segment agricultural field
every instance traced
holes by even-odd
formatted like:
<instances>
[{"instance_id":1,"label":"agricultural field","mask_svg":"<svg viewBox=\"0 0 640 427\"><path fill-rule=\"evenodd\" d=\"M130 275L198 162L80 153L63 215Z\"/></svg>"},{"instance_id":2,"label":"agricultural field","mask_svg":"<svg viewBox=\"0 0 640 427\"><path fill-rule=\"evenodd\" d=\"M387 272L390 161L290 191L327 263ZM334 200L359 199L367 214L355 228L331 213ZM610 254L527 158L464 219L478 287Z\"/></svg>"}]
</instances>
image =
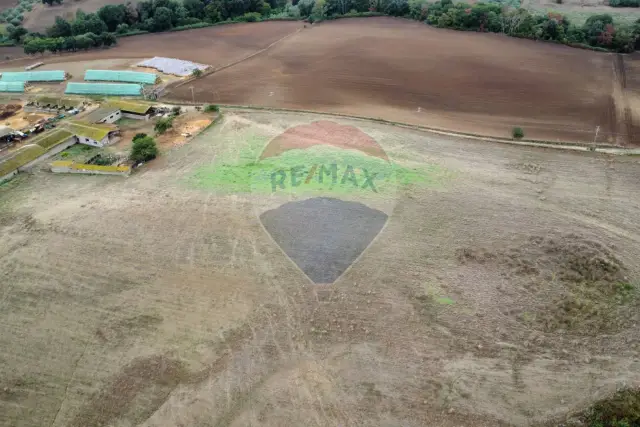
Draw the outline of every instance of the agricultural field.
<instances>
[{"instance_id":1,"label":"agricultural field","mask_svg":"<svg viewBox=\"0 0 640 427\"><path fill-rule=\"evenodd\" d=\"M0 314L0 426L278 426L289 425L398 426L487 426L536 425L581 409L622 385L640 382L637 287L640 270L640 203L628 195L637 193L640 174L637 158L602 156L487 143L425 133L371 122L295 113L227 112L223 120L185 145L172 148L126 180L120 177L55 175L39 170L0 186L0 261L2 267ZM258 164L284 147L271 144L275 139L318 153L311 143L330 137L338 146L354 140L373 142L369 164L391 161L404 177L394 188L379 187L378 199L362 198L363 203L379 205L389 215L379 235L333 285L312 285L291 258L286 257L266 231L264 205L274 201L261 182L250 183ZM304 234L311 224L292 223L294 235ZM335 211L323 210L325 220L339 220ZM358 191L337 196L357 200ZM286 140L282 135L304 136Z\"/></svg>"},{"instance_id":2,"label":"agricultural field","mask_svg":"<svg viewBox=\"0 0 640 427\"><path fill-rule=\"evenodd\" d=\"M151 34L121 39L117 47L74 54L46 56L45 69L65 69L76 80L82 79L83 69L90 66L109 69L123 69L151 56L170 56L210 65L218 71L186 84L171 83L167 96L172 100L323 111L369 117L481 135L510 137L513 127L523 127L526 138L552 141L593 142L636 147L640 142L638 109L633 108L635 80L625 71L637 68L638 55L619 55L595 52L492 34L483 34L436 29L419 23L395 18L382 17L331 21L304 27L301 22L274 22L228 25L174 33ZM7 62L8 69L18 69L34 61L29 59Z\"/></svg>"},{"instance_id":3,"label":"agricultural field","mask_svg":"<svg viewBox=\"0 0 640 427\"><path fill-rule=\"evenodd\" d=\"M196 101L300 109L352 114L486 135L509 136L513 126L523 126L527 137L546 140L583 141L593 140L596 126L601 126L598 141L624 145L640 141L630 141L622 111L624 91L618 89L612 55L493 35L440 30L417 23L393 18L340 19L306 28L263 53L231 67L193 82ZM190 84L173 89L170 97L191 100ZM207 62L204 56L196 59Z\"/></svg>"},{"instance_id":4,"label":"agricultural field","mask_svg":"<svg viewBox=\"0 0 640 427\"><path fill-rule=\"evenodd\" d=\"M525 8L529 10L543 13L553 11L561 13L567 17L573 24L582 25L588 17L595 14L601 14L605 13L611 15L615 22L633 23L640 18L640 8L631 8L609 7L608 1L602 0L564 0L560 3L553 0L522 0L521 7Z\"/></svg>"},{"instance_id":5,"label":"agricultural field","mask_svg":"<svg viewBox=\"0 0 640 427\"><path fill-rule=\"evenodd\" d=\"M111 4L122 4L122 0L67 0L59 4L55 4L51 6L40 3L36 3L33 10L25 14L24 27L33 32L43 32L54 24L56 16L60 16L66 19L71 19L75 17L76 12L80 9L86 13L90 13L98 11L101 7ZM137 3L135 0L131 3Z\"/></svg>"}]
</instances>

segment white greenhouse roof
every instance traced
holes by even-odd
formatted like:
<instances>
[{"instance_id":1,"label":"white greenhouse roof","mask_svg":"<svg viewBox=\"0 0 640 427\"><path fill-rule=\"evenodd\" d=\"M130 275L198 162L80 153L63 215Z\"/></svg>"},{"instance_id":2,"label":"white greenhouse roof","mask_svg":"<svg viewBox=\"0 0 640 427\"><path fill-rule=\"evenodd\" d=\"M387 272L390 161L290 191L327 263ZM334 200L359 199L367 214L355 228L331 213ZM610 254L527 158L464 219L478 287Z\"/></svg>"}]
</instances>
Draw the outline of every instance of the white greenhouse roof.
<instances>
[{"instance_id":1,"label":"white greenhouse roof","mask_svg":"<svg viewBox=\"0 0 640 427\"><path fill-rule=\"evenodd\" d=\"M179 76L188 76L192 74L193 70L197 69L204 70L209 67L208 65L200 64L189 61L172 58L160 57L155 57L141 62L135 65L142 67L148 67L156 69L166 74L171 74Z\"/></svg>"}]
</instances>

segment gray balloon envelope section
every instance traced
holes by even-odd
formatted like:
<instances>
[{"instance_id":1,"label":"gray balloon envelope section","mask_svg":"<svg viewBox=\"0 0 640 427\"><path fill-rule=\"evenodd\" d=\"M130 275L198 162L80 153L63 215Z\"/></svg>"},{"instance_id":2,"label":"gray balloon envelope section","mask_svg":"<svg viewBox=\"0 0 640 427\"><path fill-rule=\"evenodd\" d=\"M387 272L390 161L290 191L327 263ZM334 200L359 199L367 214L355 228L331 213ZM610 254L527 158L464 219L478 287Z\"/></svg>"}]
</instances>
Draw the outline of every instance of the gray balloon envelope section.
<instances>
[{"instance_id":1,"label":"gray balloon envelope section","mask_svg":"<svg viewBox=\"0 0 640 427\"><path fill-rule=\"evenodd\" d=\"M370 208L363 204L332 198L319 197L301 201L289 202L275 209L267 211L260 215L260 219L265 228L280 247L315 284L329 284L334 282L357 258L380 232L387 220L388 215L378 210Z\"/></svg>"}]
</instances>

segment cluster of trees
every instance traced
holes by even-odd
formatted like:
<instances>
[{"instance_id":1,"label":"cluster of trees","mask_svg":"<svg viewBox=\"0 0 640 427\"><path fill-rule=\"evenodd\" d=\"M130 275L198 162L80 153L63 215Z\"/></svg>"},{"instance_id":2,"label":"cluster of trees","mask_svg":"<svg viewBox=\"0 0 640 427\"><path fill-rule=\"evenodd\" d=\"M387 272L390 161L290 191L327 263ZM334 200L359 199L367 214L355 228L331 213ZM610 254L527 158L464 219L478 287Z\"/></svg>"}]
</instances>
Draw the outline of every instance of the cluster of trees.
<instances>
[{"instance_id":1,"label":"cluster of trees","mask_svg":"<svg viewBox=\"0 0 640 427\"><path fill-rule=\"evenodd\" d=\"M607 14L593 15L581 26L574 25L563 15L551 12L544 15L532 13L524 9L505 9L496 3L470 5L465 3L453 4L452 0L443 0L430 4L425 3L418 8L415 3L408 13L415 19L423 20L432 25L445 28L501 33L517 37L558 42L573 45L583 45L621 52L631 52L635 50L640 32L640 20L633 26L615 25L611 16Z\"/></svg>"},{"instance_id":2,"label":"cluster of trees","mask_svg":"<svg viewBox=\"0 0 640 427\"><path fill-rule=\"evenodd\" d=\"M3 9L0 13L0 23L9 23L15 26L21 25L21 24L24 19L24 13L32 10L33 4L36 0L20 0L17 6L10 8Z\"/></svg>"},{"instance_id":3,"label":"cluster of trees","mask_svg":"<svg viewBox=\"0 0 640 427\"><path fill-rule=\"evenodd\" d=\"M93 47L110 46L116 43L117 39L113 33L108 33L104 32L100 34L95 34L90 32L81 35L64 37L29 37L24 40L24 52L28 54L44 53L46 50L53 53L65 51L69 51L86 50Z\"/></svg>"},{"instance_id":4,"label":"cluster of trees","mask_svg":"<svg viewBox=\"0 0 640 427\"><path fill-rule=\"evenodd\" d=\"M498 3L477 3L473 5L462 3L455 4L450 0L441 0L431 3L423 0L301 0L297 5L300 16L314 20L330 19L340 15L353 15L364 12L381 12L386 15L401 16L425 22L434 26L459 30L501 33L516 37L557 42L577 46L587 46L621 52L631 52L640 47L640 19L633 25L614 24L612 17L607 14L593 15L581 26L574 25L564 16L558 13L537 14L521 8L511 8ZM640 0L614 0L618 1L640 1Z\"/></svg>"},{"instance_id":5,"label":"cluster of trees","mask_svg":"<svg viewBox=\"0 0 640 427\"><path fill-rule=\"evenodd\" d=\"M48 31L50 37L59 37L76 36L90 32L97 34L104 32L115 32L119 34L124 34L144 31L153 32L166 31L176 27L192 26L204 23L214 23L231 19L250 21L260 20L264 16L269 16L274 8L283 7L285 0L226 0L144 0L134 5L131 1L124 4L104 6L95 13L86 14L79 11L73 21L67 21L60 17L56 17L56 23Z\"/></svg>"},{"instance_id":6,"label":"cluster of trees","mask_svg":"<svg viewBox=\"0 0 640 427\"><path fill-rule=\"evenodd\" d=\"M610 0L609 5L612 7L640 7L640 0Z\"/></svg>"}]
</instances>

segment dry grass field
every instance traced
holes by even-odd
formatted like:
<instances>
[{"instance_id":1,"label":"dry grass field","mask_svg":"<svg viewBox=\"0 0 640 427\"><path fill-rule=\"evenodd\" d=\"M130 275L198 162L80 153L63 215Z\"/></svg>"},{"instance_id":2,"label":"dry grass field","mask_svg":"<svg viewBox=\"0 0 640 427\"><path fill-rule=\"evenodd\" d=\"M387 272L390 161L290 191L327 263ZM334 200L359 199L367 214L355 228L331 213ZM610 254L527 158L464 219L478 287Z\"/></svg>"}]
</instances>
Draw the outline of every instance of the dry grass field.
<instances>
[{"instance_id":1,"label":"dry grass field","mask_svg":"<svg viewBox=\"0 0 640 427\"><path fill-rule=\"evenodd\" d=\"M431 180L397 187L395 208L381 234L352 267L331 287L312 286L266 235L254 211L266 196L212 178L220 169L234 177L255 161L261 147L291 126L327 119L308 114L228 112L223 120L188 144L169 150L129 178L55 175L40 170L0 186L0 426L167 426L470 426L534 425L579 409L623 384L639 384L638 299L626 290L640 278L640 209L637 197L640 169L636 157L604 157L456 139L363 121L328 119L341 124L355 126L377 141L397 165L431 174Z\"/></svg>"}]
</instances>

